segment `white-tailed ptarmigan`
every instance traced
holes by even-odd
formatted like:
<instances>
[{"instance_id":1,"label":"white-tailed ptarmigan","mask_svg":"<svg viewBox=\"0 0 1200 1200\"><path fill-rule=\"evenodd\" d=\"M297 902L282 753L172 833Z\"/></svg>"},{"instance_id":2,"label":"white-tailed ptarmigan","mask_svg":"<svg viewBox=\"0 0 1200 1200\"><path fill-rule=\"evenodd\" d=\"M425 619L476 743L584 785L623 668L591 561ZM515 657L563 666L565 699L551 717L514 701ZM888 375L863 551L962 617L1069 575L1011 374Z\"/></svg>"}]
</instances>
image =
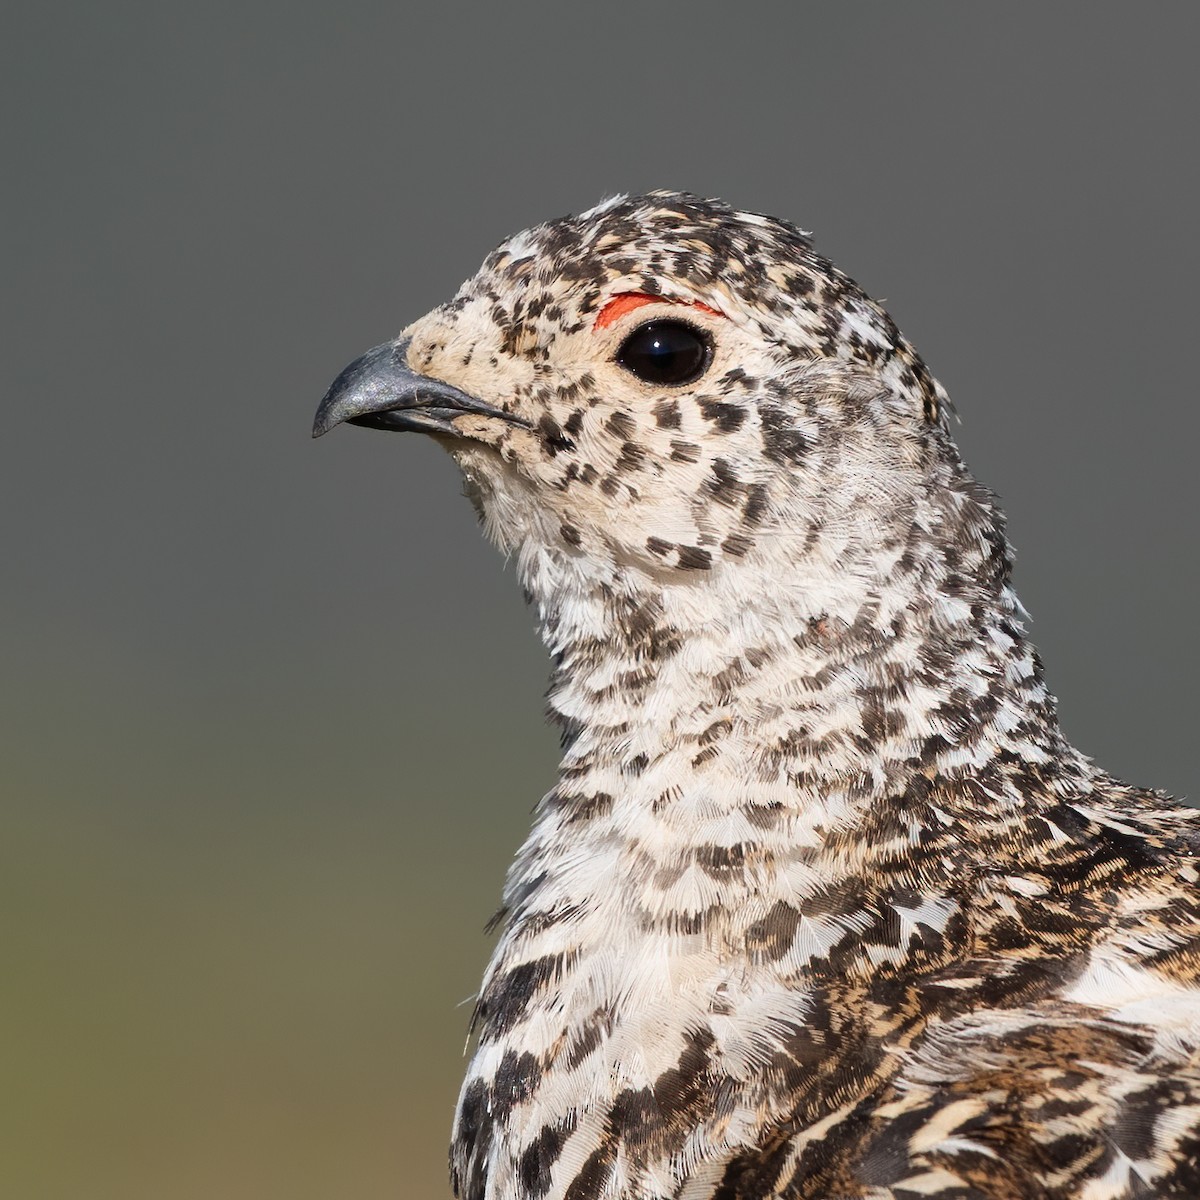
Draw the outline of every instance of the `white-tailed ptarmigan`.
<instances>
[{"instance_id":1,"label":"white-tailed ptarmigan","mask_svg":"<svg viewBox=\"0 0 1200 1200\"><path fill-rule=\"evenodd\" d=\"M346 369L319 407L315 434L343 422L432 434L457 461L487 533L514 561L554 662L548 707L563 731L564 761L507 879L498 940L475 1011L478 1043L458 1103L450 1163L461 1200L918 1200L1099 1200L1200 1196L1200 898L1192 810L1109 777L1065 741L1009 580L1011 555L996 500L968 474L948 433L946 396L887 314L789 224L683 194L656 191L538 226L503 243L452 299Z\"/></svg>"}]
</instances>

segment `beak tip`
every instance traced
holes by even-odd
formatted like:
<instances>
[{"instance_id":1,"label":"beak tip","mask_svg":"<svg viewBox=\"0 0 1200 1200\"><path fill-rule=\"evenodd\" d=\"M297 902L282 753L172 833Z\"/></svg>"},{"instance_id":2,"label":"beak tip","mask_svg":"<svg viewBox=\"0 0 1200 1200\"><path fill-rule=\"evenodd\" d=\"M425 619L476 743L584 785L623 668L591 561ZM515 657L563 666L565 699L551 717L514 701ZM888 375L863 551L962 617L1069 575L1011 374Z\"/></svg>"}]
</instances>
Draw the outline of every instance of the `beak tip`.
<instances>
[{"instance_id":1,"label":"beak tip","mask_svg":"<svg viewBox=\"0 0 1200 1200\"><path fill-rule=\"evenodd\" d=\"M313 421L311 429L311 437L314 439L319 438L330 431L331 425L324 418L324 406L323 404Z\"/></svg>"},{"instance_id":2,"label":"beak tip","mask_svg":"<svg viewBox=\"0 0 1200 1200\"><path fill-rule=\"evenodd\" d=\"M346 367L328 389L315 414L312 432L313 439L323 436L338 425L366 412L374 411L391 402L392 396L400 391L403 379L396 380L397 368L403 365L404 342L392 342L375 347Z\"/></svg>"}]
</instances>

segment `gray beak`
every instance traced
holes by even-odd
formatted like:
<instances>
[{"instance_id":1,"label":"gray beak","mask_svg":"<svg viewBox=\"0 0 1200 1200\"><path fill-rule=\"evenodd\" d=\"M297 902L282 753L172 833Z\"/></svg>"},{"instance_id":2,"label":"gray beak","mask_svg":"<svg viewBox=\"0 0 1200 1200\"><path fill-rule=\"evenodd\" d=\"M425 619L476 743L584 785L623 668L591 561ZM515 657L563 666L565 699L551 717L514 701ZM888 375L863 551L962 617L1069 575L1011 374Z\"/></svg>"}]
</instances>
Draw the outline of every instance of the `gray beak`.
<instances>
[{"instance_id":1,"label":"gray beak","mask_svg":"<svg viewBox=\"0 0 1200 1200\"><path fill-rule=\"evenodd\" d=\"M466 414L492 417L529 428L527 422L473 397L443 382L426 377L411 370L406 363L408 340L384 343L372 349L345 368L330 387L319 407L314 420L313 437L319 437L343 422L392 431L413 431L460 436L453 423L454 418Z\"/></svg>"}]
</instances>

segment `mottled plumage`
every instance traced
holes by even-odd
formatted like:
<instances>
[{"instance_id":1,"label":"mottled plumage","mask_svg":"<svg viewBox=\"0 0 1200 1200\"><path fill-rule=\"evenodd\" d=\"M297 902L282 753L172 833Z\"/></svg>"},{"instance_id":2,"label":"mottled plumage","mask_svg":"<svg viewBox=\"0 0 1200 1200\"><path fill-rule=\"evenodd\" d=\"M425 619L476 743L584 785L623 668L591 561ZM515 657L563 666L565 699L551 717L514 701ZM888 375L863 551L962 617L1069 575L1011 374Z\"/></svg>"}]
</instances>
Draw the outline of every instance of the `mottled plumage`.
<instances>
[{"instance_id":1,"label":"mottled plumage","mask_svg":"<svg viewBox=\"0 0 1200 1200\"><path fill-rule=\"evenodd\" d=\"M652 192L534 228L501 245L456 296L339 378L318 415L319 433L341 421L431 431L457 460L488 534L514 561L555 664L548 704L565 742L560 774L508 876L498 942L474 1013L478 1042L460 1097L451 1154L454 1189L463 1200L1063 1198L1200 1195L1200 903L1192 809L1110 778L1065 741L1009 581L1011 556L996 500L968 474L948 434L946 397L886 313L787 224L686 195ZM711 352L699 378L679 386L648 384L616 359L633 330L662 319L687 322Z\"/></svg>"}]
</instances>

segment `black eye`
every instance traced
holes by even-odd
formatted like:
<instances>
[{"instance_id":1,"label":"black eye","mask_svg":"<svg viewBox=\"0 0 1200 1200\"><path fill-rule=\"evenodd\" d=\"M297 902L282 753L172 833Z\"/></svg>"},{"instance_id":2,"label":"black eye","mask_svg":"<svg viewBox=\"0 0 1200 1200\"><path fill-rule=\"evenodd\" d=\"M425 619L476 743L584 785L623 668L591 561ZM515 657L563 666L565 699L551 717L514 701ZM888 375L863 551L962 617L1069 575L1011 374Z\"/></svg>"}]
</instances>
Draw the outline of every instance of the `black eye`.
<instances>
[{"instance_id":1,"label":"black eye","mask_svg":"<svg viewBox=\"0 0 1200 1200\"><path fill-rule=\"evenodd\" d=\"M700 377L708 367L712 354L711 340L705 332L684 321L671 319L663 319L648 322L635 329L621 345L616 356L617 362L643 381L654 384L677 385L689 383Z\"/></svg>"}]
</instances>

